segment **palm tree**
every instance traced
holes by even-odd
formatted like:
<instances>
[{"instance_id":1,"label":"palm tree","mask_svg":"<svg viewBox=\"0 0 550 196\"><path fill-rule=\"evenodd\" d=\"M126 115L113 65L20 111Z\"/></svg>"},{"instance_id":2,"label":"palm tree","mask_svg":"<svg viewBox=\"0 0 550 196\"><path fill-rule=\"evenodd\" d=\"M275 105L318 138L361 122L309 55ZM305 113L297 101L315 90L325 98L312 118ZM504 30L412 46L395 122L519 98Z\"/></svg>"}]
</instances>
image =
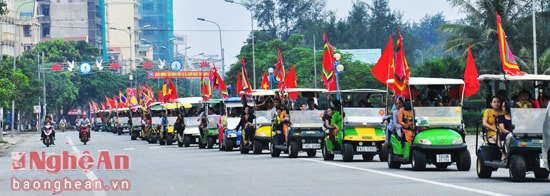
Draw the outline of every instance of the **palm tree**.
<instances>
[{"instance_id":1,"label":"palm tree","mask_svg":"<svg viewBox=\"0 0 550 196\"><path fill-rule=\"evenodd\" d=\"M518 22L522 21L530 9L525 8L530 5L527 0L477 0L473 2L466 0L449 0L453 7L456 7L466 14L466 18L458 23L442 25L438 30L452 34L445 43L445 53L455 53L459 54L459 58L465 59L468 44L470 44L475 57L479 57L483 56L485 58L476 58L477 63L480 68L480 73L500 73L500 64L498 49L498 41L496 29L496 12L502 17L502 24L508 36L507 40L512 50L518 53L523 46L517 41L519 36L521 36L520 30L517 28ZM527 65L519 58L517 58L523 68Z\"/></svg>"}]
</instances>

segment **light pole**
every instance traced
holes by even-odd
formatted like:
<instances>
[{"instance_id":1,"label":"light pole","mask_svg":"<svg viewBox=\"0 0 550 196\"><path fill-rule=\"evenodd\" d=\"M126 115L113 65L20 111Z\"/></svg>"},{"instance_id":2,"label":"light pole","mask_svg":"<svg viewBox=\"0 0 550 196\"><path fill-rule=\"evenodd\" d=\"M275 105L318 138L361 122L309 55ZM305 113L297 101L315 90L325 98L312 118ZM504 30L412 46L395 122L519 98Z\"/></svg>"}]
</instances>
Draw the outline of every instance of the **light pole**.
<instances>
[{"instance_id":1,"label":"light pole","mask_svg":"<svg viewBox=\"0 0 550 196\"><path fill-rule=\"evenodd\" d=\"M19 45L19 49L20 51L21 43L21 39L18 34L19 29L17 27L17 21L22 22L18 20L21 19L18 17L19 13L19 9L23 6L31 3L35 3L34 1L30 1L22 4L18 6L15 10L15 16L14 31L15 29L14 35L14 39L19 37L19 42L18 44L14 44L13 49L14 53L13 54L13 72L15 76L16 68L16 58L18 55L16 49L16 45ZM15 101L13 97L12 99L12 103L11 122L10 126L11 130L11 136L13 137L14 124L15 118ZM36 16L29 19L29 20L38 18L44 16L42 15L38 16ZM17 127L17 132L19 132L19 130ZM0 133L2 135L3 137L3 133Z\"/></svg>"},{"instance_id":2,"label":"light pole","mask_svg":"<svg viewBox=\"0 0 550 196\"><path fill-rule=\"evenodd\" d=\"M222 43L222 39L221 28L218 23L202 18L197 18L197 20L207 22L213 23L214 24L218 27L220 40L221 55L222 67L222 78L224 78L225 74L224 67L225 69L224 58L224 51Z\"/></svg>"},{"instance_id":3,"label":"light pole","mask_svg":"<svg viewBox=\"0 0 550 196\"><path fill-rule=\"evenodd\" d=\"M157 52L158 50L160 54L160 49L163 48L161 49L166 49L166 47L164 46L159 46L156 44L152 42L145 39L141 39L141 41L148 43L151 43L149 44L153 45L154 48L157 48ZM160 88L160 80L161 79L157 78L157 88ZM157 71L160 71L160 69L157 65Z\"/></svg>"},{"instance_id":4,"label":"light pole","mask_svg":"<svg viewBox=\"0 0 550 196\"><path fill-rule=\"evenodd\" d=\"M132 75L136 68L134 61L135 61L135 51L134 53L135 47L135 41L132 39L136 37L134 34L142 29L150 27L150 25L144 25L144 26L138 29L134 29L133 31L131 26L128 26L126 27L127 31L125 30L114 27L109 27L109 29L121 31L127 33L129 37L129 46L130 54L129 58L130 64L130 86L131 88L133 84L132 81L133 77ZM136 82L137 84L137 79Z\"/></svg>"},{"instance_id":5,"label":"light pole","mask_svg":"<svg viewBox=\"0 0 550 196\"><path fill-rule=\"evenodd\" d=\"M339 80L340 74L342 74L344 70L344 66L341 64L340 63L341 54L337 53L333 55L335 56L334 57L335 61L333 65L334 67L335 65L336 75L335 73L336 79L336 88L337 92L336 96L336 100L340 100L340 93Z\"/></svg>"},{"instance_id":6,"label":"light pole","mask_svg":"<svg viewBox=\"0 0 550 196\"><path fill-rule=\"evenodd\" d=\"M253 86L255 90L256 88L256 74L255 57L255 40L253 18L253 14L252 10L250 10L251 20L251 27L252 33L251 31L252 47L253 67ZM247 8L247 6L241 3L233 1L234 0L224 0L227 2L237 4Z\"/></svg>"}]
</instances>

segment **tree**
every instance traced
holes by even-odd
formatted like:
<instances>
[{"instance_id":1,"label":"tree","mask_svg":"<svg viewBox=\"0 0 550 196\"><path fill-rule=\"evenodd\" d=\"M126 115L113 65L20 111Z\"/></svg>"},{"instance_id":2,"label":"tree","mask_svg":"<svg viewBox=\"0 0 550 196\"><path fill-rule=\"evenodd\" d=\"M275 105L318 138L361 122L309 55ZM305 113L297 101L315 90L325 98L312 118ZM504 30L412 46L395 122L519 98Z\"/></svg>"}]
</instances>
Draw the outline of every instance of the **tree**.
<instances>
[{"instance_id":1,"label":"tree","mask_svg":"<svg viewBox=\"0 0 550 196\"><path fill-rule=\"evenodd\" d=\"M1 1L0 4L0 16L2 16L6 14L8 12L7 7L7 3L5 1Z\"/></svg>"},{"instance_id":2,"label":"tree","mask_svg":"<svg viewBox=\"0 0 550 196\"><path fill-rule=\"evenodd\" d=\"M518 38L523 35L518 28L519 21L529 14L530 9L527 9L527 5L525 0L478 0L474 2L463 0L450 0L452 5L466 12L466 19L460 23L441 25L440 30L444 32L448 32L452 35L446 40L445 47L447 53L457 52L461 58L465 58L468 45L470 43L474 56L483 56L487 58L479 58L477 64L481 65L480 73L501 73L500 63L498 49L498 40L496 30L496 13L498 12L502 19L502 24L507 36L508 43L517 56L520 49L525 47L522 42L518 42ZM527 66L522 58L517 58L523 70Z\"/></svg>"},{"instance_id":3,"label":"tree","mask_svg":"<svg viewBox=\"0 0 550 196\"><path fill-rule=\"evenodd\" d=\"M258 26L281 37L284 40L288 39L292 33L299 32L304 32L305 30L314 26L315 21L320 21L324 19L327 14L324 10L326 2L325 0L281 0L277 1L269 0L249 0L246 4L247 8L253 11L254 17L258 22Z\"/></svg>"}]
</instances>

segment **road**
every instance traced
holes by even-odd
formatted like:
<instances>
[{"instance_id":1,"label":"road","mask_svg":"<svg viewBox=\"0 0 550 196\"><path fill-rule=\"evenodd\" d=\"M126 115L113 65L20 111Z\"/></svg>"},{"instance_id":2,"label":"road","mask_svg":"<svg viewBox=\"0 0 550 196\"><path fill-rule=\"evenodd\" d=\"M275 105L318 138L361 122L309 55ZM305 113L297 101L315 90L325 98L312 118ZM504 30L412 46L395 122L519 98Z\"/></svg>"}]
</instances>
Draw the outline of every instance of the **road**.
<instances>
[{"instance_id":1,"label":"road","mask_svg":"<svg viewBox=\"0 0 550 196\"><path fill-rule=\"evenodd\" d=\"M342 162L340 156L336 154L335 161L323 161L320 152L313 158L306 158L306 153L301 153L299 159L290 159L285 154L278 158L272 158L266 150L263 155L243 155L238 152L222 152L217 149L199 149L195 146L179 149L177 145L163 146L156 144L148 144L142 140L132 141L127 134L121 136L103 132L93 132L91 142L85 145L78 141L78 132L71 131L57 134L56 146L45 147L39 139L39 135L33 135L25 142L14 148L12 152L25 152L24 170L12 170L12 159L10 155L0 157L0 195L50 195L54 194L71 195L152 195L165 194L188 195L329 195L344 194L395 195L550 195L549 180L534 180L532 173L527 175L527 182L519 183L511 182L508 178L508 170L501 169L493 173L492 179L478 179L475 172L475 162L474 147L470 142L470 151L472 155L472 168L466 172L457 172L455 164L446 169L440 170L429 164L427 171L418 172L412 170L410 165L405 165L400 169L389 169L386 163L378 161L377 156L373 162L356 161L347 163ZM35 162L40 160L43 151L48 158L46 164L58 154L62 163L64 152L79 161L85 151L89 151L93 166L88 172L83 171L86 165L75 164L75 169L71 168L71 157L67 158L69 167L49 172L37 169ZM85 183L96 179L101 180L108 190L77 190L86 188ZM129 169L115 167L115 156L129 158ZM107 161L112 161L114 167L110 170L106 170ZM34 156L34 162L30 159L32 153L39 156ZM45 168L55 168L53 163ZM47 181L51 181L51 187L47 187ZM360 160L360 156L356 156L354 160ZM473 136L468 136L471 142Z\"/></svg>"}]
</instances>

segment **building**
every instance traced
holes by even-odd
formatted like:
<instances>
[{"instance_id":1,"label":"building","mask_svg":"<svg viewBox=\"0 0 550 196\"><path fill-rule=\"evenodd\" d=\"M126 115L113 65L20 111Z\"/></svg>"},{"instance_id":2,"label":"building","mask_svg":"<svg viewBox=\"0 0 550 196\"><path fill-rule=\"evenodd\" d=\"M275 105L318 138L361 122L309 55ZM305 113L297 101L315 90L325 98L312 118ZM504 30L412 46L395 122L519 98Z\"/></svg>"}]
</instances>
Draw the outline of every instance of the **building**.
<instances>
[{"instance_id":1,"label":"building","mask_svg":"<svg viewBox=\"0 0 550 196\"><path fill-rule=\"evenodd\" d=\"M100 2L87 0L88 1L66 0L37 0L39 7L38 11L43 16L40 21L41 25L41 40L62 39L79 40L86 41L90 44L98 48L102 48L102 22L100 6Z\"/></svg>"},{"instance_id":2,"label":"building","mask_svg":"<svg viewBox=\"0 0 550 196\"><path fill-rule=\"evenodd\" d=\"M109 56L111 61L122 62L123 70L127 70L131 67L131 70L136 70L138 62L136 60L136 54L138 50L140 30L147 27L138 27L139 13L138 14L139 0L106 0L105 3L106 7L107 31L106 35L107 47L110 52ZM118 56L116 56L110 51L119 51Z\"/></svg>"},{"instance_id":3,"label":"building","mask_svg":"<svg viewBox=\"0 0 550 196\"><path fill-rule=\"evenodd\" d=\"M139 20L139 26L147 26L150 28L143 29L140 35L141 37L141 43L146 44L151 44L153 47L153 60L162 59L170 62L174 57L174 45L173 40L175 40L174 35L173 12L173 0L140 0L139 11L141 17Z\"/></svg>"},{"instance_id":4,"label":"building","mask_svg":"<svg viewBox=\"0 0 550 196\"><path fill-rule=\"evenodd\" d=\"M39 41L40 37L39 35L40 29L39 19L43 16L38 15L36 11L38 6L34 0L3 0L7 5L8 14L0 17L0 55L16 56L20 55L25 51L32 49Z\"/></svg>"}]
</instances>

